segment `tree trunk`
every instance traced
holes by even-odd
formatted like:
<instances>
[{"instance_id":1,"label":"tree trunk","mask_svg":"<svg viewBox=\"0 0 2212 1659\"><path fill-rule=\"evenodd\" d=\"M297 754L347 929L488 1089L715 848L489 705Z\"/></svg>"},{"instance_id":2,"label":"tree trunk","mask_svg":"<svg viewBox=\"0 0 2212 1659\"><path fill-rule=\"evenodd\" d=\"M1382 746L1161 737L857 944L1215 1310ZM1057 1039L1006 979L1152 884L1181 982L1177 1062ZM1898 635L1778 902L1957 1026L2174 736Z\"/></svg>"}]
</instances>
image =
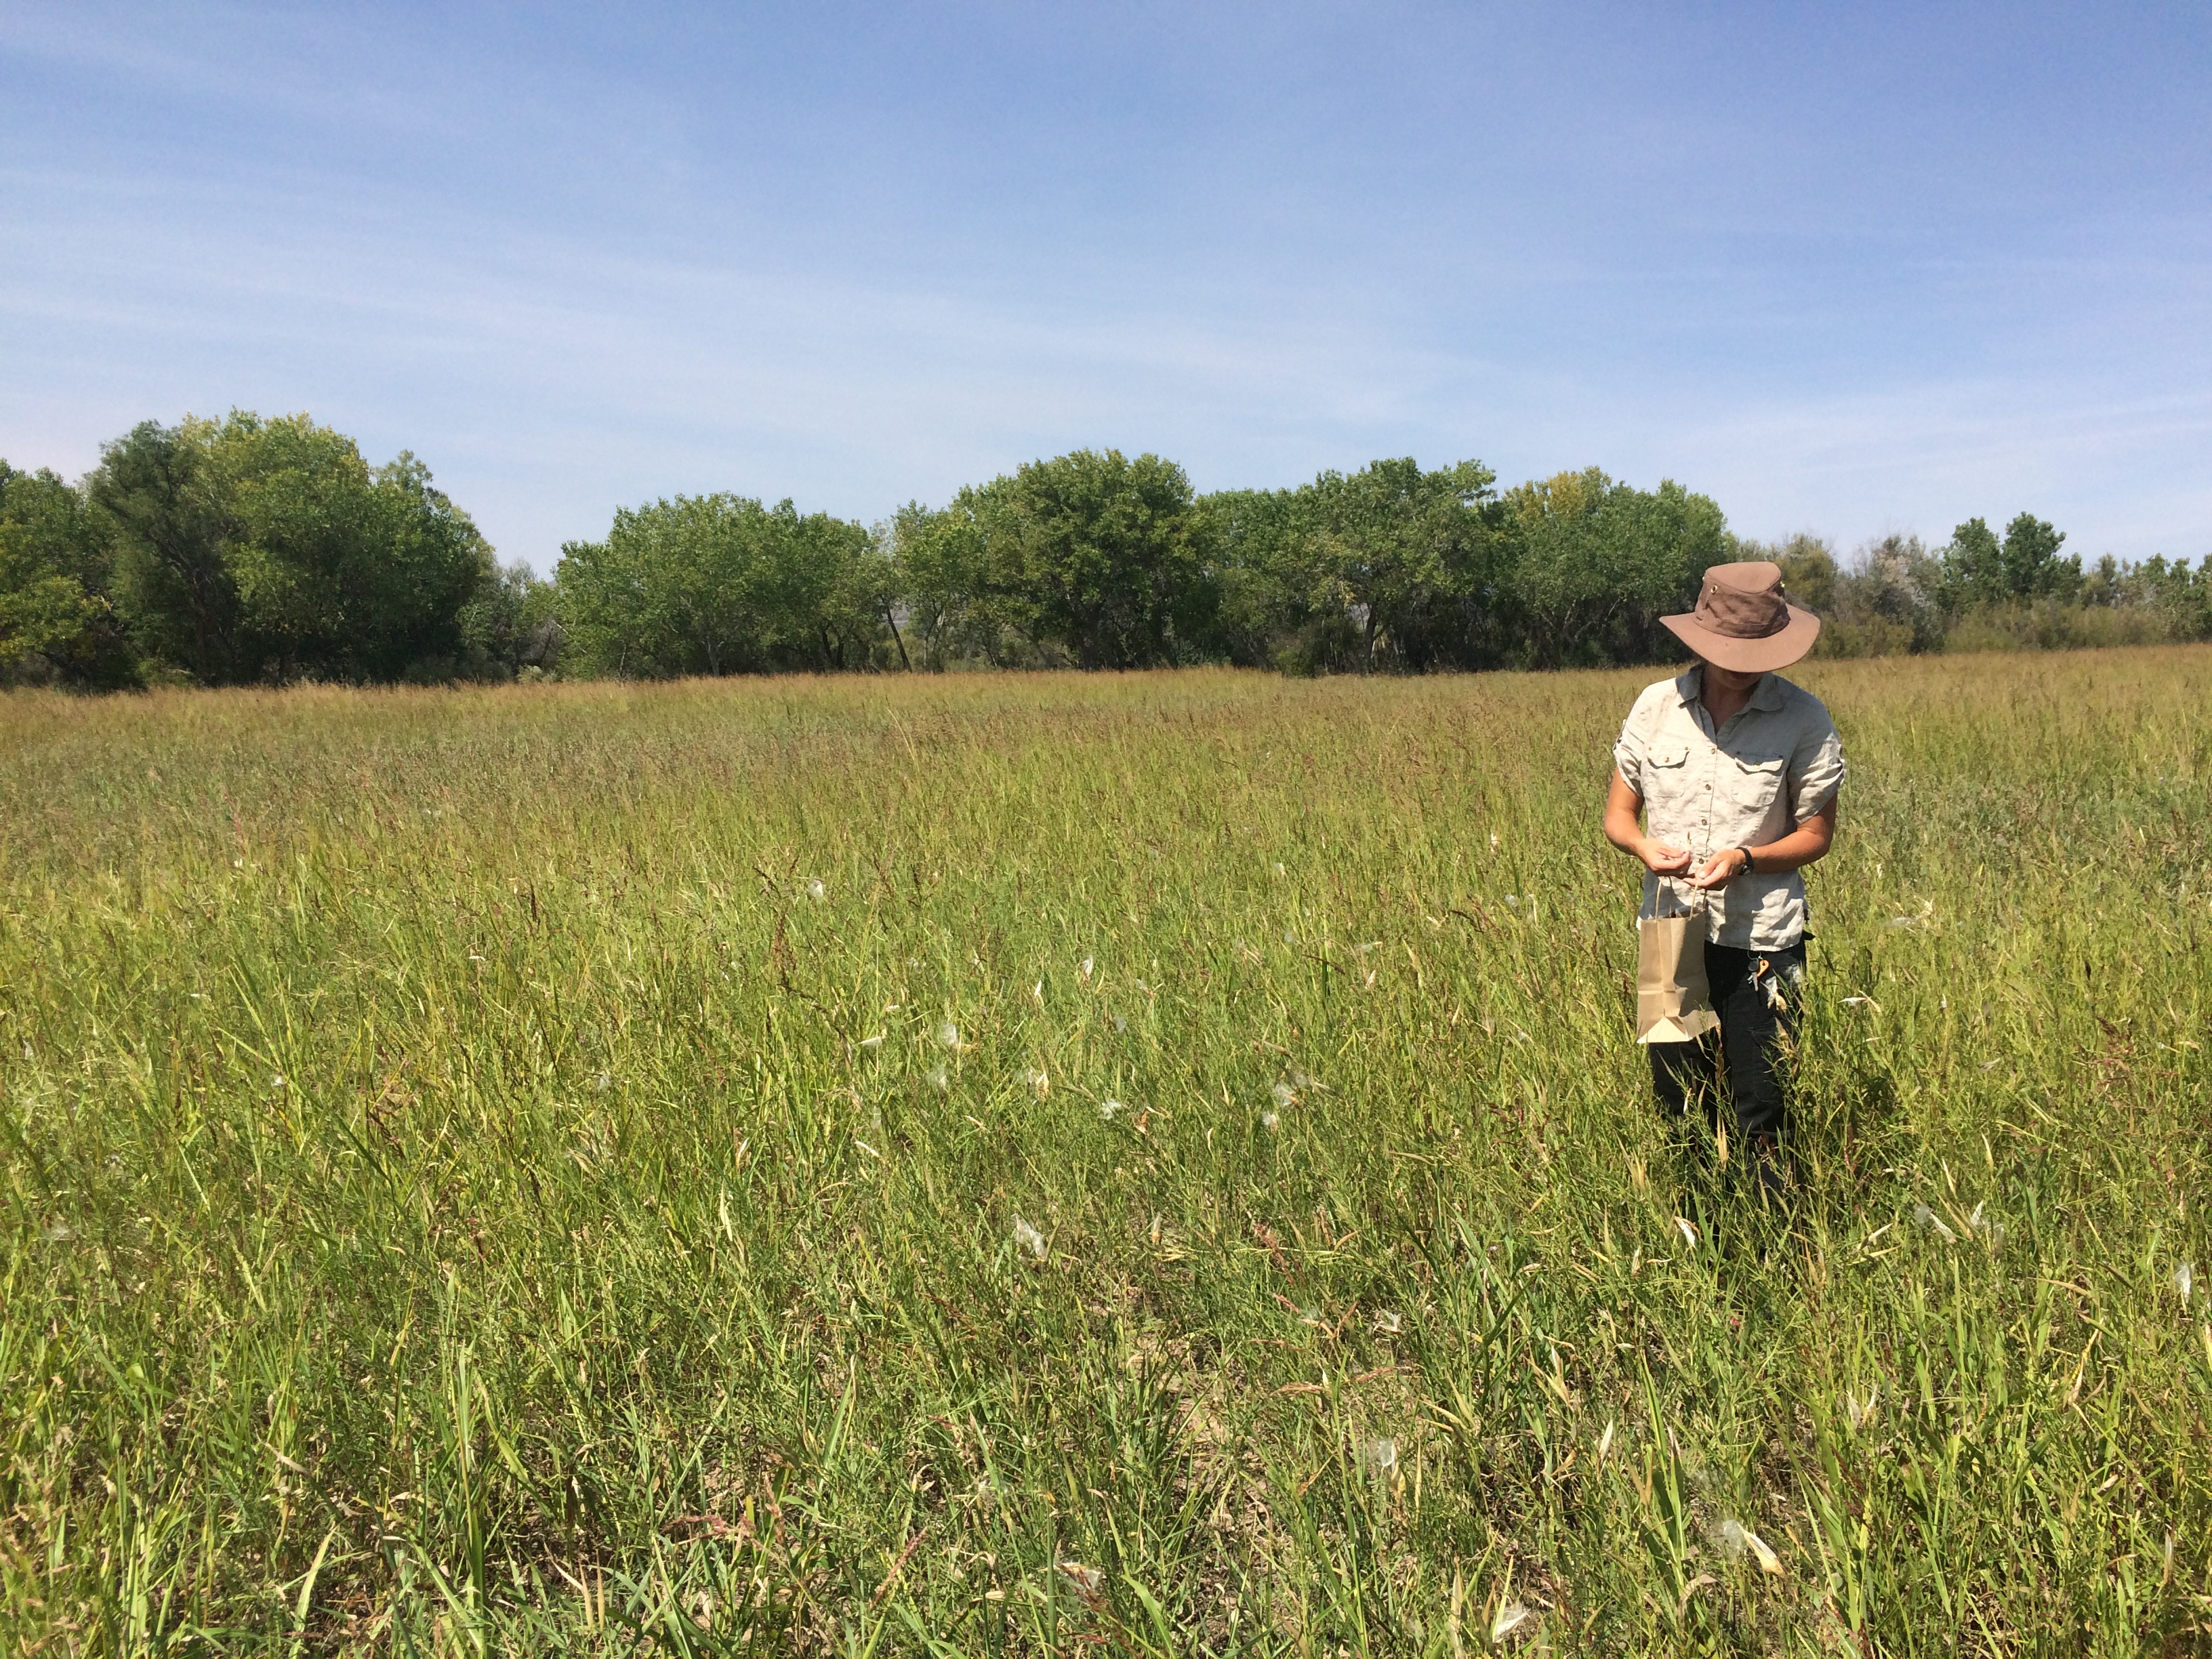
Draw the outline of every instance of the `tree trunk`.
<instances>
[{"instance_id":1,"label":"tree trunk","mask_svg":"<svg viewBox=\"0 0 2212 1659\"><path fill-rule=\"evenodd\" d=\"M884 613L887 624L892 633L901 659L902 670L910 672L912 666L897 626L892 608L888 603L884 605Z\"/></svg>"}]
</instances>

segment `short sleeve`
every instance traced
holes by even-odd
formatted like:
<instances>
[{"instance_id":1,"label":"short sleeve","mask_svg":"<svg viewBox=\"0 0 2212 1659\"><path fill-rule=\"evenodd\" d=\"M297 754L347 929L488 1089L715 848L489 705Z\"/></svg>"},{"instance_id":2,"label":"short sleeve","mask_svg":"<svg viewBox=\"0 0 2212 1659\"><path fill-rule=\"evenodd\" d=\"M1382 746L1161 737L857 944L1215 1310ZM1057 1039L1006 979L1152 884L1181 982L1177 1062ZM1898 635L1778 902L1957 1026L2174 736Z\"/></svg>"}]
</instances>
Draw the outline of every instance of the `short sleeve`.
<instances>
[{"instance_id":1,"label":"short sleeve","mask_svg":"<svg viewBox=\"0 0 2212 1659\"><path fill-rule=\"evenodd\" d=\"M1800 741L1791 757L1789 783L1795 824L1802 824L1821 813L1838 795L1846 771L1839 734L1822 709L1814 726Z\"/></svg>"},{"instance_id":2,"label":"short sleeve","mask_svg":"<svg viewBox=\"0 0 2212 1659\"><path fill-rule=\"evenodd\" d=\"M1649 690L1639 696L1626 718L1613 753L1620 777L1641 797L1644 793L1643 772L1654 721L1655 699Z\"/></svg>"}]
</instances>

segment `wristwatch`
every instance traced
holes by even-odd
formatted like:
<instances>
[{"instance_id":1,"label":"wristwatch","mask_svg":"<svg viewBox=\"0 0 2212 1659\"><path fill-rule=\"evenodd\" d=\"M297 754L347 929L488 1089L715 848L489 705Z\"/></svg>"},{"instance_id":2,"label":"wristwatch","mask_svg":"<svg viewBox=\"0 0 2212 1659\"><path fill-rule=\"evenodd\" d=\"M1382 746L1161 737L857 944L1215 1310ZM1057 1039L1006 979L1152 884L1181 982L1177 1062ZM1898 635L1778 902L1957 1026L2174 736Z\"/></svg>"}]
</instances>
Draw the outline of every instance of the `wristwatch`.
<instances>
[{"instance_id":1,"label":"wristwatch","mask_svg":"<svg viewBox=\"0 0 2212 1659\"><path fill-rule=\"evenodd\" d=\"M1741 845L1735 849L1743 854L1744 862L1738 873L1745 875L1755 872L1755 862L1750 848L1747 845Z\"/></svg>"}]
</instances>

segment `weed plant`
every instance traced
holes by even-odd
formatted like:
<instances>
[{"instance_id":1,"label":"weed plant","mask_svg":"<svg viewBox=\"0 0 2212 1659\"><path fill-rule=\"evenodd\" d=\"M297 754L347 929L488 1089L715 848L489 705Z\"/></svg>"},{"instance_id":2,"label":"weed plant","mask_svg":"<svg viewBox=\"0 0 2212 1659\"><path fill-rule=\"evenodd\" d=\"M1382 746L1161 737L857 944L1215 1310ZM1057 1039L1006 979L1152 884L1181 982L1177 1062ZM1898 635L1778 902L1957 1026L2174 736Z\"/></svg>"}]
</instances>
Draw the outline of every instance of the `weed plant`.
<instances>
[{"instance_id":1,"label":"weed plant","mask_svg":"<svg viewBox=\"0 0 2212 1659\"><path fill-rule=\"evenodd\" d=\"M1838 851L1810 874L1816 938L1802 1037L1798 1198L1762 1212L1721 1146L1671 1147L1632 1036L1634 870L1595 831L1613 732L1644 672L1303 684L1238 673L889 679L0 699L0 1637L13 1652L1010 1654L2094 1653L2194 1652L2212 1624L2212 1237L2205 1225L2212 650L1808 665L1851 762Z\"/></svg>"}]
</instances>

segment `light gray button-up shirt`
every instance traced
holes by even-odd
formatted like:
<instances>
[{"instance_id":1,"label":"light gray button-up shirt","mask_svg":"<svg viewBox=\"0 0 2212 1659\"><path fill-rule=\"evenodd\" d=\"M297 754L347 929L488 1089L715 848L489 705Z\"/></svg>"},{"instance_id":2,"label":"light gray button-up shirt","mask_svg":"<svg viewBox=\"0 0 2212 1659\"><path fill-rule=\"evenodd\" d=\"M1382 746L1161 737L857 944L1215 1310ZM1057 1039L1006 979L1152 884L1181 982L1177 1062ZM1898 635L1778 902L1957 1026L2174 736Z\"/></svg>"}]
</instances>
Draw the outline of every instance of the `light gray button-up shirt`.
<instances>
[{"instance_id":1,"label":"light gray button-up shirt","mask_svg":"<svg viewBox=\"0 0 2212 1659\"><path fill-rule=\"evenodd\" d=\"M1680 676L1650 685L1639 695L1626 720L1614 752L1619 775L1644 801L1649 836L1692 850L1693 872L1717 851L1773 842L1823 811L1837 794L1845 773L1840 738L1823 704L1810 694L1771 672L1763 676L1746 706L1716 732L1701 702L1702 666L1693 665ZM1711 943L1747 950L1780 950L1797 942L1804 933L1807 912L1803 881L1793 872L1740 876L1705 894ZM1680 914L1695 896L1686 880L1646 872L1640 917L1660 915L1664 880L1667 914Z\"/></svg>"}]
</instances>

